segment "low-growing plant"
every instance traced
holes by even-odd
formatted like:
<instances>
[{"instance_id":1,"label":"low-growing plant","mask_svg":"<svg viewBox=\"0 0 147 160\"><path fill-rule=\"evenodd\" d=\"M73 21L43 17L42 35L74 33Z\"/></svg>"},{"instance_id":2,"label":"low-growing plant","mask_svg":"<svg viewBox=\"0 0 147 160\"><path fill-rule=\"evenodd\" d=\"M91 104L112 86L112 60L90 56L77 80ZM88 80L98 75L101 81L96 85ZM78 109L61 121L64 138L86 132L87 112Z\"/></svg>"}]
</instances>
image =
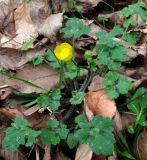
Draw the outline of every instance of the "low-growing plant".
<instances>
[{"instance_id":1,"label":"low-growing plant","mask_svg":"<svg viewBox=\"0 0 147 160\"><path fill-rule=\"evenodd\" d=\"M27 121L17 116L12 125L6 131L6 135L3 141L3 148L11 150L15 152L20 145L31 146L35 143L36 138L40 138L43 144L55 145L59 144L62 140L66 141L70 148L74 147L78 144L88 144L94 153L108 155L113 153L115 140L114 138L113 131L114 123L112 119L96 115L90 120L88 120L85 114L76 116L72 127L67 123L62 123L67 121L67 117L70 117L73 112L83 101L87 87L88 87L93 73L100 73L104 78L103 84L104 84L107 95L110 99L117 99L122 94L127 94L132 87L131 83L125 75L121 75L118 71L122 65L130 60L126 54L126 49L124 45L116 40L117 37L123 37L123 39L133 44L135 44L136 32L127 33L130 26L132 27L137 24L131 18L131 14L138 14L144 20L146 20L147 8L141 1L136 4L129 6L121 11L121 18L125 18L124 24L122 26L118 25L114 26L114 28L108 32L102 31L97 32L96 35L98 41L96 47L96 55L93 56L91 50L87 50L85 53L86 65L82 66L76 61L75 50L75 43L76 39L84 35L88 35L90 32L90 28L81 20L75 17L68 20L64 28L60 30L64 37L64 38L68 38L71 44L65 42L60 44L55 47L54 51L48 48L46 55L34 57L32 61L34 65L38 65L44 62L55 69L60 69L60 81L58 86L54 89L50 91L44 90L46 92L33 97L33 101L26 104L27 107L37 104L42 108L48 108L54 118L54 113L64 108L61 102L62 98L67 96L62 93L62 83L67 90L69 110L63 116L63 122L61 122L55 118L45 123L47 127L38 131L32 129ZM140 87L136 92L128 106L128 109L135 113L137 116L135 124L129 127L129 131L133 134L136 130L138 126L147 126L146 117L146 102L147 98L145 94L146 90ZM15 78L34 87L39 87L18 77L14 77ZM33 40L28 43L24 44L22 49L26 49L32 44ZM0 74L13 78L12 76L0 71ZM123 155L132 156L128 152ZM85 77L86 70L88 75ZM136 98L140 96L140 98Z\"/></svg>"},{"instance_id":2,"label":"low-growing plant","mask_svg":"<svg viewBox=\"0 0 147 160\"><path fill-rule=\"evenodd\" d=\"M134 113L136 114L136 119L135 124L134 124L130 126L129 125L128 131L133 134L138 131L138 127L141 126L147 126L146 114L147 112L146 113L147 109L146 111L147 107L147 96L146 92L147 94L147 89L143 88L139 88L134 95L130 100L130 103L128 105L128 109Z\"/></svg>"}]
</instances>

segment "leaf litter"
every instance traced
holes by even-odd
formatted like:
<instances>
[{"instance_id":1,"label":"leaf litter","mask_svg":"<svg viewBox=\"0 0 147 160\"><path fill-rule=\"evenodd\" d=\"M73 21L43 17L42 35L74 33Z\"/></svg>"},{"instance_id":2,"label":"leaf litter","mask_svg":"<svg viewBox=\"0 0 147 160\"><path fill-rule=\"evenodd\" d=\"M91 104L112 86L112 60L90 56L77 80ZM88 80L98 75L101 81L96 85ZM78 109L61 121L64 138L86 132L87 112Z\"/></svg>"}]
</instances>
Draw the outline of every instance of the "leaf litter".
<instances>
[{"instance_id":1,"label":"leaf litter","mask_svg":"<svg viewBox=\"0 0 147 160\"><path fill-rule=\"evenodd\" d=\"M48 2L47 0L32 0L28 3L23 3L17 0L1 0L0 3L0 84L0 103L3 108L0 109L0 114L6 117L1 120L1 124L6 119L10 119L13 121L18 116L28 120L32 128L41 129L46 127L45 120L51 121L54 117L62 122L64 119L64 112L70 107L68 102L70 97L69 90L73 88L71 81L67 81L61 88L63 92L62 106L61 110L53 112L49 109L43 108L43 112L39 112L40 107L37 103L32 104L28 103L29 108L25 107L25 105L17 105L15 108L6 104L11 104L12 99L17 102L21 100L23 101L30 100L27 96L47 93L57 88L61 77L61 70L59 71L56 59L50 55L49 62L53 62L56 66L56 69L49 66L47 61L38 65L33 65L32 61L34 57L40 57L44 60L48 49L52 51L55 46L61 42L65 42L72 43L74 40L76 56L75 58L79 64L85 64L85 58L84 53L87 49L92 51L92 57L96 56L95 44L100 44L95 34L100 31L109 32L112 27L116 24L123 25L125 18L120 18L120 9L126 7L131 3L127 2L117 1L113 2L98 0L79 0L75 1L71 0L67 1L63 0L59 3L57 0ZM121 95L117 100L110 100L105 91L104 92L105 86L103 82L105 70L100 73L96 73L92 75L92 79L87 87L86 94L85 93L83 108L75 108L72 116L75 114L81 114L85 112L85 114L90 121L95 116L101 115L113 119L115 125L113 130L117 144L126 146L123 144L127 135L127 143L129 143L129 135L124 133L130 125L136 124L136 114L132 114L127 108L127 105L124 105L124 101L133 94L138 87L147 87L146 83L147 77L146 59L147 55L146 24L141 19L143 12L139 10L141 14L132 16L132 19L136 21L137 27L129 31L132 32L138 32L139 34L136 44L131 44L123 40L123 37L113 37L113 40L125 46L127 56L134 62L125 64L117 71L123 75L126 75L133 83L133 87L130 93L125 96ZM118 149L117 153L113 152L113 154L107 157L104 155L100 155L96 156L87 144L78 144L74 149L70 150L64 140L59 143L56 147L56 149L51 146L45 146L36 138L35 145L39 146L39 151L43 150L45 154L39 154L39 153L34 146L30 150L30 156L26 158L23 147L22 147L14 153L2 149L0 152L0 156L7 160L11 158L20 160L23 159L30 159L35 157L31 150L36 150L36 157L44 160L53 158L62 160L67 159L83 160L100 159L110 160L111 159L117 160L119 156L127 158L130 157L135 156L139 159L146 159L146 155L144 151L146 146L141 142L146 142L146 137L144 134L147 128L143 128L138 136L131 151L126 149L123 153L118 150L124 148L124 147ZM76 40L68 39L62 35L65 34L61 28L65 26L68 16L71 18L76 17L81 19L84 25L90 27L90 31L87 36L80 37ZM80 87L83 76L80 80L74 82L74 87ZM121 139L117 138L120 131L125 136ZM19 94L16 96L14 91L19 91ZM4 136L1 133L1 143ZM99 69L101 69L102 65L98 65ZM88 76L88 71L84 74ZM66 30L67 34L70 30ZM5 128L2 132L6 132ZM142 145L144 150L142 151Z\"/></svg>"}]
</instances>

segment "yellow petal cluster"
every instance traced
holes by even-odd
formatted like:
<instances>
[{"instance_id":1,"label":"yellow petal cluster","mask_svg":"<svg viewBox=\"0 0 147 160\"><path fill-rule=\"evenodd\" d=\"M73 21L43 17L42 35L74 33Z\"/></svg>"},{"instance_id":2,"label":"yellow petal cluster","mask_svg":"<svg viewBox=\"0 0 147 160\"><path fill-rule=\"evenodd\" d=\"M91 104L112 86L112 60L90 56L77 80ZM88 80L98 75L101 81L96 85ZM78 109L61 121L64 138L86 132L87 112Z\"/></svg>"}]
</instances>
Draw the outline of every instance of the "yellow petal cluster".
<instances>
[{"instance_id":1,"label":"yellow petal cluster","mask_svg":"<svg viewBox=\"0 0 147 160\"><path fill-rule=\"evenodd\" d=\"M71 60L73 56L73 48L70 44L66 43L62 43L58 45L57 45L54 50L55 55L58 59L62 61L67 62Z\"/></svg>"}]
</instances>

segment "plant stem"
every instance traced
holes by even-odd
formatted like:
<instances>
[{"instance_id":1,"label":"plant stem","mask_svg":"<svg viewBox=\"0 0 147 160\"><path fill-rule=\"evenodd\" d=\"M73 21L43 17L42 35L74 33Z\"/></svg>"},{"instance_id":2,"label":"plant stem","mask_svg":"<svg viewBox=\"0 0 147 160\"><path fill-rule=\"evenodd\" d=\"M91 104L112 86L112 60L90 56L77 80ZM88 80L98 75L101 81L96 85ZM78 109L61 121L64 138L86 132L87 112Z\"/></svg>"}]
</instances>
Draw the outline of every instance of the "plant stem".
<instances>
[{"instance_id":1,"label":"plant stem","mask_svg":"<svg viewBox=\"0 0 147 160\"><path fill-rule=\"evenodd\" d=\"M147 91L145 91L145 92L138 96L133 99L132 99L129 101L119 106L121 107L126 105L132 102L145 95L146 93L147 95Z\"/></svg>"},{"instance_id":2,"label":"plant stem","mask_svg":"<svg viewBox=\"0 0 147 160\"><path fill-rule=\"evenodd\" d=\"M64 62L61 61L60 66L60 74L59 87L61 89L63 78L63 70Z\"/></svg>"}]
</instances>

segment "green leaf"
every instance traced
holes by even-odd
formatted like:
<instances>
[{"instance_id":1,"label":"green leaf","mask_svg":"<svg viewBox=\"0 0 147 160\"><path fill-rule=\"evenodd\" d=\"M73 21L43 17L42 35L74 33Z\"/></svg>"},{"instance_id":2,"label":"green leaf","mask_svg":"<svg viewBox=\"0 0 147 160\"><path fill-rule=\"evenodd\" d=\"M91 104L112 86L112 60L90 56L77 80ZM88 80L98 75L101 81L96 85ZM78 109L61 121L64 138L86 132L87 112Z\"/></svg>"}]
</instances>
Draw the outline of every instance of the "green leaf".
<instances>
[{"instance_id":1,"label":"green leaf","mask_svg":"<svg viewBox=\"0 0 147 160\"><path fill-rule=\"evenodd\" d=\"M105 78L104 82L103 82L105 86L105 90L109 98L112 99L116 98L120 95L118 94L124 94L128 93L128 91L132 88L132 84L131 83L127 78L127 77L117 74L119 73L109 71L105 76Z\"/></svg>"},{"instance_id":2,"label":"green leaf","mask_svg":"<svg viewBox=\"0 0 147 160\"><path fill-rule=\"evenodd\" d=\"M103 117L98 115L94 117L91 121L88 121L84 115L79 115L81 116L77 116L75 120L79 127L79 128L74 134L74 138L80 142L82 144L88 144L94 153L99 155L101 154L108 155L112 153L114 149L114 141L115 143L114 137L112 133L113 129L113 124L114 124L112 120L108 118Z\"/></svg>"},{"instance_id":3,"label":"green leaf","mask_svg":"<svg viewBox=\"0 0 147 160\"><path fill-rule=\"evenodd\" d=\"M97 63L98 63L97 59L93 59L92 56L92 52L89 50L88 49L85 53L85 57L87 60L88 66L90 67L91 71L96 72L97 70Z\"/></svg>"},{"instance_id":4,"label":"green leaf","mask_svg":"<svg viewBox=\"0 0 147 160\"><path fill-rule=\"evenodd\" d=\"M133 45L134 44L136 43L138 35L139 35L138 32L132 32L128 33L125 33L122 38L128 42Z\"/></svg>"},{"instance_id":5,"label":"green leaf","mask_svg":"<svg viewBox=\"0 0 147 160\"><path fill-rule=\"evenodd\" d=\"M127 151L122 152L120 154L121 156L126 158L130 160L135 160L135 158Z\"/></svg>"},{"instance_id":6,"label":"green leaf","mask_svg":"<svg viewBox=\"0 0 147 160\"><path fill-rule=\"evenodd\" d=\"M74 148L77 144L78 142L79 141L75 138L74 134L69 134L67 139L67 143L70 149Z\"/></svg>"},{"instance_id":7,"label":"green leaf","mask_svg":"<svg viewBox=\"0 0 147 160\"><path fill-rule=\"evenodd\" d=\"M138 23L134 20L130 18L131 19L126 19L123 24L124 29L125 28L129 28L131 26L136 26L137 24Z\"/></svg>"},{"instance_id":8,"label":"green leaf","mask_svg":"<svg viewBox=\"0 0 147 160\"><path fill-rule=\"evenodd\" d=\"M134 112L137 113L139 113L141 109L141 108L146 109L147 107L146 103L147 101L147 94L146 94L142 96L141 95L147 91L147 89L142 87L138 89L137 89L136 93L134 95L131 99L135 99L130 103L128 105L128 109L129 109Z\"/></svg>"},{"instance_id":9,"label":"green leaf","mask_svg":"<svg viewBox=\"0 0 147 160\"><path fill-rule=\"evenodd\" d=\"M63 28L59 31L62 33L64 33L64 37L67 38L76 38L74 39L79 38L83 35L87 35L90 31L90 28L88 26L84 25L83 21L79 19L74 17L74 18L69 19L66 24L65 28Z\"/></svg>"},{"instance_id":10,"label":"green leaf","mask_svg":"<svg viewBox=\"0 0 147 160\"><path fill-rule=\"evenodd\" d=\"M88 124L89 127L88 120L85 116L81 115L80 115L75 118L75 122L79 125L80 128L86 128Z\"/></svg>"},{"instance_id":11,"label":"green leaf","mask_svg":"<svg viewBox=\"0 0 147 160\"><path fill-rule=\"evenodd\" d=\"M48 129L44 129L41 131L41 135L39 136L41 136L41 140L43 144L50 144L55 145L59 144L60 140L59 135L58 137L54 131L49 131Z\"/></svg>"},{"instance_id":12,"label":"green leaf","mask_svg":"<svg viewBox=\"0 0 147 160\"><path fill-rule=\"evenodd\" d=\"M117 35L122 35L124 31L124 29L119 25L115 25L115 27L109 32L109 36L112 37L119 36Z\"/></svg>"},{"instance_id":13,"label":"green leaf","mask_svg":"<svg viewBox=\"0 0 147 160\"><path fill-rule=\"evenodd\" d=\"M66 139L69 131L67 128L68 127L55 119L54 119L52 120L51 120L47 122L46 121L47 127L48 128L42 129L41 133L40 137L41 135L41 140L43 144L49 144L56 145L60 143L61 139Z\"/></svg>"},{"instance_id":14,"label":"green leaf","mask_svg":"<svg viewBox=\"0 0 147 160\"><path fill-rule=\"evenodd\" d=\"M47 121L46 123L49 128L58 127L60 123L59 122L57 119L52 119L54 120Z\"/></svg>"},{"instance_id":15,"label":"green leaf","mask_svg":"<svg viewBox=\"0 0 147 160\"><path fill-rule=\"evenodd\" d=\"M104 22L109 20L109 19L103 16L99 16L98 19L100 21Z\"/></svg>"},{"instance_id":16,"label":"green leaf","mask_svg":"<svg viewBox=\"0 0 147 160\"><path fill-rule=\"evenodd\" d=\"M21 50L26 50L32 47L34 42L35 42L36 38L31 38L31 39L27 41L24 43L23 44L21 48Z\"/></svg>"},{"instance_id":17,"label":"green leaf","mask_svg":"<svg viewBox=\"0 0 147 160\"><path fill-rule=\"evenodd\" d=\"M81 104L84 98L85 94L84 92L77 91L73 91L72 94L72 98L70 99L70 103L74 105L76 105Z\"/></svg>"},{"instance_id":18,"label":"green leaf","mask_svg":"<svg viewBox=\"0 0 147 160\"><path fill-rule=\"evenodd\" d=\"M122 18L131 16L135 14L139 15L142 19L142 20L147 21L147 13L146 9L147 11L146 5L142 2L138 2L136 3L135 3L131 5L129 5L129 6L124 8L121 12L120 18L121 17Z\"/></svg>"},{"instance_id":19,"label":"green leaf","mask_svg":"<svg viewBox=\"0 0 147 160\"><path fill-rule=\"evenodd\" d=\"M48 93L46 93L40 94L40 95L37 99L38 104L42 107L45 108L49 107L52 111L54 111L58 110L61 104L60 103L61 95L61 91L58 89L54 90L53 90Z\"/></svg>"},{"instance_id":20,"label":"green leaf","mask_svg":"<svg viewBox=\"0 0 147 160\"><path fill-rule=\"evenodd\" d=\"M99 39L100 43L101 44L105 45L106 48L106 46L112 48L118 45L118 43L114 40L113 39L115 36L120 35L123 33L123 29L118 25L116 25L109 33L102 31L100 31L96 33L96 37Z\"/></svg>"},{"instance_id":21,"label":"green leaf","mask_svg":"<svg viewBox=\"0 0 147 160\"><path fill-rule=\"evenodd\" d=\"M109 34L109 33L102 31L100 31L96 33L96 37L99 39L100 43L109 47L112 48L117 45L117 42L112 39L114 38L110 35Z\"/></svg>"},{"instance_id":22,"label":"green leaf","mask_svg":"<svg viewBox=\"0 0 147 160\"><path fill-rule=\"evenodd\" d=\"M147 123L145 114L142 114L139 120L138 119L138 124L142 126L147 126Z\"/></svg>"},{"instance_id":23,"label":"green leaf","mask_svg":"<svg viewBox=\"0 0 147 160\"><path fill-rule=\"evenodd\" d=\"M28 147L32 146L35 141L36 137L40 135L41 133L40 131L36 131L31 129L29 126L29 124L27 120L23 119L20 117L16 117L14 122L11 127L7 128L6 133L6 135L2 142L2 144L3 148L8 150L15 151L17 150L20 145L26 145L24 146Z\"/></svg>"},{"instance_id":24,"label":"green leaf","mask_svg":"<svg viewBox=\"0 0 147 160\"><path fill-rule=\"evenodd\" d=\"M134 126L132 125L131 124L128 128L128 132L131 134L134 134L135 132Z\"/></svg>"},{"instance_id":25,"label":"green leaf","mask_svg":"<svg viewBox=\"0 0 147 160\"><path fill-rule=\"evenodd\" d=\"M72 62L68 62L67 64L66 62L66 66L67 72L65 72L65 77L71 79L72 81L75 77L76 78L80 77L84 75L84 69L82 68L80 68L77 66Z\"/></svg>"},{"instance_id":26,"label":"green leaf","mask_svg":"<svg viewBox=\"0 0 147 160\"><path fill-rule=\"evenodd\" d=\"M98 56L97 59L98 57L98 62L101 64L106 65L109 69L114 70L119 69L121 67L121 63L127 61L128 59L127 55L126 54L126 50L124 46L118 45L116 47L110 48L100 44L99 43L96 47L96 51Z\"/></svg>"},{"instance_id":27,"label":"green leaf","mask_svg":"<svg viewBox=\"0 0 147 160\"><path fill-rule=\"evenodd\" d=\"M49 65L54 68L56 68L54 69L60 68L60 64L55 56L55 54L49 49L48 48L47 54L45 58L47 59L48 62L49 60Z\"/></svg>"},{"instance_id":28,"label":"green leaf","mask_svg":"<svg viewBox=\"0 0 147 160\"><path fill-rule=\"evenodd\" d=\"M36 56L38 57L34 57L32 60L34 65L38 65L42 63L43 63L43 62L45 58L42 56Z\"/></svg>"}]
</instances>

